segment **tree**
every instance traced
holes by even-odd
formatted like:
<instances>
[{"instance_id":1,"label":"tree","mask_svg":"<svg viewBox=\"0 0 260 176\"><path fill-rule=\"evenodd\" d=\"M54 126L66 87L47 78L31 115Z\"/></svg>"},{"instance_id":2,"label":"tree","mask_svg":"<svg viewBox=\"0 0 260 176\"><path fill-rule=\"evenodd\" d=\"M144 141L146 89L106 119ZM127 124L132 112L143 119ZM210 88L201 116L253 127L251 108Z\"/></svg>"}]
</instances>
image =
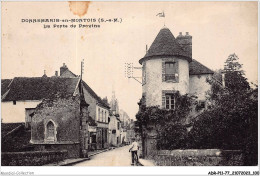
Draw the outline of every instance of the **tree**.
<instances>
[{"instance_id":1,"label":"tree","mask_svg":"<svg viewBox=\"0 0 260 176\"><path fill-rule=\"evenodd\" d=\"M250 88L249 84L243 70L242 69L242 63L241 65L238 61L239 59L237 55L235 54L231 54L225 62L224 70L225 78L225 85L231 92L236 93L241 93L241 91L244 92L249 90Z\"/></svg>"},{"instance_id":2,"label":"tree","mask_svg":"<svg viewBox=\"0 0 260 176\"><path fill-rule=\"evenodd\" d=\"M140 110L136 116L139 127L140 133L142 134L143 127L146 129L150 130L151 125L156 132L157 134L157 144L158 149L164 149L169 150L174 149L185 148L186 144L185 143L187 134L187 130L184 124L184 122L189 114L192 108L194 101L195 97L190 96L186 94L187 95L181 95L177 91L175 95L176 105L175 109L168 110L166 109L162 109L156 106L151 107L147 107L141 106Z\"/></svg>"},{"instance_id":3,"label":"tree","mask_svg":"<svg viewBox=\"0 0 260 176\"><path fill-rule=\"evenodd\" d=\"M252 91L242 69L242 65L238 63L238 57L234 54L229 56L225 64L226 66L224 70L226 87L222 86L219 81L209 80L209 82L212 86L210 97L214 102L214 106L212 109L205 111L197 117L197 119L194 123L193 127L189 134L190 148L213 148L242 150L244 154L244 165L257 165L257 157L258 149L257 151L258 115L258 106L257 93L257 89Z\"/></svg>"}]
</instances>

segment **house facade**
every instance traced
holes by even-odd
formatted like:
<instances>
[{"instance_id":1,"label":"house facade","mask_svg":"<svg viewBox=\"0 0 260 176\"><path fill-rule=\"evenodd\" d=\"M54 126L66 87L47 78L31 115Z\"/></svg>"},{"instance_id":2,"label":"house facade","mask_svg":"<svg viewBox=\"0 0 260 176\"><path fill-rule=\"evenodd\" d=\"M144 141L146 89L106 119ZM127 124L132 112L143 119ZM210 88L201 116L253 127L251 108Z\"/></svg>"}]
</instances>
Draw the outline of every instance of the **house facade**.
<instances>
[{"instance_id":1,"label":"house facade","mask_svg":"<svg viewBox=\"0 0 260 176\"><path fill-rule=\"evenodd\" d=\"M109 109L110 109L109 105L100 98L89 86L89 85L82 81L83 89L84 96L85 100L89 105L88 109L90 118L94 120L95 121L94 125L90 124L88 133L90 138L88 142L89 142L89 147L92 149L97 149L108 148L109 146L109 139L108 141L109 135L108 131L109 127L109 121L108 123L109 114ZM66 65L67 64L63 64L63 65L60 69L60 73L61 73L60 77L70 78L77 77L74 73L70 71Z\"/></svg>"},{"instance_id":2,"label":"house facade","mask_svg":"<svg viewBox=\"0 0 260 176\"><path fill-rule=\"evenodd\" d=\"M121 123L117 115L115 115L111 114L110 118L109 127L109 142L111 146L119 146L121 143Z\"/></svg>"},{"instance_id":3,"label":"house facade","mask_svg":"<svg viewBox=\"0 0 260 176\"><path fill-rule=\"evenodd\" d=\"M214 72L194 59L192 57L192 37L187 32L184 36L181 32L176 39L168 28L164 27L160 31L144 57L139 60L139 63L142 64L142 74L143 79L142 94L143 100L146 106L158 106L164 109L175 109L175 101L174 94L179 91L181 95L187 94L191 94L197 96L199 103L206 105L206 92L210 90L211 86L206 80L211 78Z\"/></svg>"},{"instance_id":4,"label":"house facade","mask_svg":"<svg viewBox=\"0 0 260 176\"><path fill-rule=\"evenodd\" d=\"M212 78L214 72L196 60L192 58L192 37L188 32L184 35L181 33L175 38L171 31L164 26L159 32L155 39L143 58L138 61L142 66L142 98L138 104L145 107L157 106L163 109L170 110L175 108L178 102L176 100L176 94L180 93L182 95L188 94L197 97L197 104L200 108L199 112L193 106L194 111L190 112L189 116L181 121L187 126L187 130L189 130L190 124L192 117L199 113L204 109L207 108L207 92L211 91L211 86L207 80ZM142 155L146 157L154 155L157 149L157 131L153 128L155 124L147 124L148 127L143 129L142 140Z\"/></svg>"},{"instance_id":5,"label":"house facade","mask_svg":"<svg viewBox=\"0 0 260 176\"><path fill-rule=\"evenodd\" d=\"M2 98L1 107L2 105L2 123L25 123L26 127L30 129L32 121L32 116L37 106L45 99L52 95L62 93L75 96L79 95L79 86L81 82L83 89L84 99L88 106L89 119L88 128L87 134L88 138L86 141L90 149L97 149L106 148L109 146L108 141L108 129L109 105L100 99L96 94L85 82L80 80L80 77L71 72L65 64L60 68L60 76L56 70L55 76L49 77L45 74L41 77L16 77L12 79L7 79L1 80L1 84L2 88L1 90Z\"/></svg>"},{"instance_id":6,"label":"house facade","mask_svg":"<svg viewBox=\"0 0 260 176\"><path fill-rule=\"evenodd\" d=\"M79 78L71 78L49 77L16 77L12 79L7 81L3 79L1 83L2 87L2 95L1 99L2 113L2 123L25 123L26 128L30 128L31 118L30 114L33 113L37 105L42 102L43 99L46 98L52 94L69 91L74 93L76 89L77 85L79 81Z\"/></svg>"}]
</instances>

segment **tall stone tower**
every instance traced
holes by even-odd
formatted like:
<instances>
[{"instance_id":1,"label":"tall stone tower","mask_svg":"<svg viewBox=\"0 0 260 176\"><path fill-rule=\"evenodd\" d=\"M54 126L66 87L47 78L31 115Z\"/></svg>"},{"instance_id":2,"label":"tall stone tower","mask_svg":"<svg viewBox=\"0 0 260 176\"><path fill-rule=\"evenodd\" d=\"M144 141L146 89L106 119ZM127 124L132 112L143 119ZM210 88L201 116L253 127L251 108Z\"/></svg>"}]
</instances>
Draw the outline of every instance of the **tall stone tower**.
<instances>
[{"instance_id":1,"label":"tall stone tower","mask_svg":"<svg viewBox=\"0 0 260 176\"><path fill-rule=\"evenodd\" d=\"M192 40L190 35L186 32L186 36L179 35L176 39L168 28L164 27L160 31L150 47L146 54L139 62L143 67L143 85L142 87L143 97L146 106L159 106L162 108L171 109L175 109L175 101L174 94L178 91L182 94L189 93L189 64L192 60Z\"/></svg>"},{"instance_id":2,"label":"tall stone tower","mask_svg":"<svg viewBox=\"0 0 260 176\"><path fill-rule=\"evenodd\" d=\"M110 104L112 114L114 115L119 114L119 109L118 100L116 99L114 87L113 85L112 92L112 96Z\"/></svg>"}]
</instances>

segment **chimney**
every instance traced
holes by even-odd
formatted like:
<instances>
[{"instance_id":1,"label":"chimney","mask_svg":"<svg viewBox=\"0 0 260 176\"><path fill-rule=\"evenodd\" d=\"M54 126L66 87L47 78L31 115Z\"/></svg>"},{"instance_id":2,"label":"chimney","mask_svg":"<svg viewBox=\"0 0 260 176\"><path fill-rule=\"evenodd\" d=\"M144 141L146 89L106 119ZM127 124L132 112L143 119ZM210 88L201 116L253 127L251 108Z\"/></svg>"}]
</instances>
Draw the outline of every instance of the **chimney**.
<instances>
[{"instance_id":1,"label":"chimney","mask_svg":"<svg viewBox=\"0 0 260 176\"><path fill-rule=\"evenodd\" d=\"M60 75L61 77L63 73L67 70L68 70L68 69L65 63L64 62L62 67L60 67Z\"/></svg>"},{"instance_id":2,"label":"chimney","mask_svg":"<svg viewBox=\"0 0 260 176\"><path fill-rule=\"evenodd\" d=\"M55 76L58 77L58 71L55 71Z\"/></svg>"},{"instance_id":3,"label":"chimney","mask_svg":"<svg viewBox=\"0 0 260 176\"><path fill-rule=\"evenodd\" d=\"M46 70L44 70L44 75L41 77L46 78L47 77L46 72Z\"/></svg>"},{"instance_id":4,"label":"chimney","mask_svg":"<svg viewBox=\"0 0 260 176\"><path fill-rule=\"evenodd\" d=\"M182 35L182 32L179 32L179 34L176 39L176 40L178 43L183 49L187 54L188 56L192 58L192 36L188 34L190 33L188 32L186 32L186 35Z\"/></svg>"}]
</instances>

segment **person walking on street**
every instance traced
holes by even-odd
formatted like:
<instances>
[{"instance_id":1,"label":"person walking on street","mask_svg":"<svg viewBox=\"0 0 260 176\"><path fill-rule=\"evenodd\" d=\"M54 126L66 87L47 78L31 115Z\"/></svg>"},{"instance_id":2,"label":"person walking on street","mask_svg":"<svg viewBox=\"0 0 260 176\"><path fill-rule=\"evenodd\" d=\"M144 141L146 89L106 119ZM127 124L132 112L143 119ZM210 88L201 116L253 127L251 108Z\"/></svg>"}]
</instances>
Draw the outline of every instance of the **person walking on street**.
<instances>
[{"instance_id":1,"label":"person walking on street","mask_svg":"<svg viewBox=\"0 0 260 176\"><path fill-rule=\"evenodd\" d=\"M136 155L137 161L138 164L139 160L137 152L139 148L139 145L135 137L134 140L132 144L131 143L131 148L129 149L129 153L131 150L132 162L132 166L134 163L134 158Z\"/></svg>"}]
</instances>

